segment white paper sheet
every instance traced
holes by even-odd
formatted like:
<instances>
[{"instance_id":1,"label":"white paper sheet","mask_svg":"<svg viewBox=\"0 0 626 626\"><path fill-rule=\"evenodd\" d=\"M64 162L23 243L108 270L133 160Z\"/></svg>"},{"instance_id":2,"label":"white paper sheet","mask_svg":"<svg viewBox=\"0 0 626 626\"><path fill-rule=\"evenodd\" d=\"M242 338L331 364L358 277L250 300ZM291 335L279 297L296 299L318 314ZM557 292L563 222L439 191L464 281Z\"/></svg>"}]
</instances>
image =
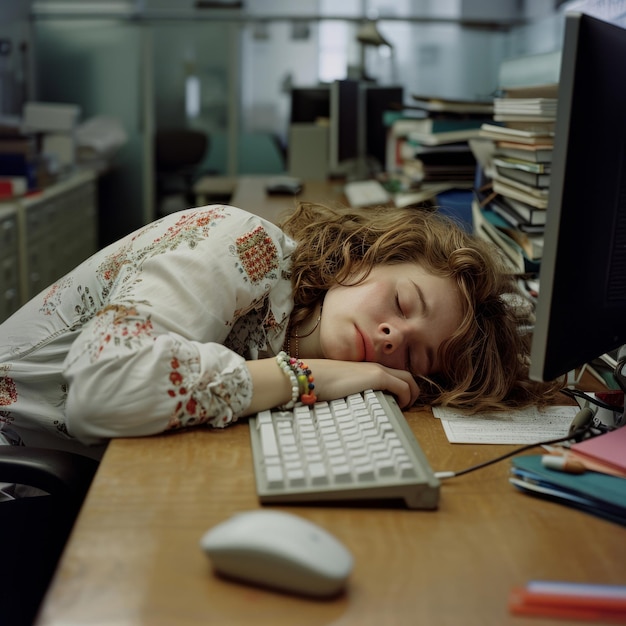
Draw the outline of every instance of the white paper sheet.
<instances>
[{"instance_id":1,"label":"white paper sheet","mask_svg":"<svg viewBox=\"0 0 626 626\"><path fill-rule=\"evenodd\" d=\"M536 407L502 412L489 412L471 415L460 410L453 410L441 407L433 407L433 414L440 419L449 442L454 443L503 444L530 444L567 435L572 420L579 409L575 406L551 406L541 409Z\"/></svg>"}]
</instances>

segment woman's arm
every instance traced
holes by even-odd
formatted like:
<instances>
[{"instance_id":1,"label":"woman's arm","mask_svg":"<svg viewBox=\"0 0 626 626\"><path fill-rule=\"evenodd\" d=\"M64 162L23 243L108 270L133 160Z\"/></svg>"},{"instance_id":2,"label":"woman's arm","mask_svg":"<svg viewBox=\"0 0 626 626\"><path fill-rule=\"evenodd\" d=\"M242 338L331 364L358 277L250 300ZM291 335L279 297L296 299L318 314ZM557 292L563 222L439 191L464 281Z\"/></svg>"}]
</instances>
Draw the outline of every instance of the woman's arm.
<instances>
[{"instance_id":1,"label":"woman's arm","mask_svg":"<svg viewBox=\"0 0 626 626\"><path fill-rule=\"evenodd\" d=\"M319 400L331 400L369 389L383 390L395 395L401 407L410 407L419 397L419 386L408 372L387 368L376 363L339 361L320 359L312 359L307 361L315 380L315 393ZM250 404L242 415L249 415L287 403L291 398L291 384L277 364L275 359L263 359L246 363L253 383L253 395Z\"/></svg>"},{"instance_id":2,"label":"woman's arm","mask_svg":"<svg viewBox=\"0 0 626 626\"><path fill-rule=\"evenodd\" d=\"M169 429L202 424L225 426L244 412L252 400L253 383L242 353L262 346L266 334L280 322L285 326L291 306L291 287L285 270L291 243L279 230L255 217L229 207L207 208L179 214L146 229L122 249L114 249L98 268L90 268L88 277L75 276L77 282L115 270L92 317L84 323L66 358L63 373L69 384L66 407L68 433L86 443L98 443L110 437L150 435Z\"/></svg>"}]
</instances>

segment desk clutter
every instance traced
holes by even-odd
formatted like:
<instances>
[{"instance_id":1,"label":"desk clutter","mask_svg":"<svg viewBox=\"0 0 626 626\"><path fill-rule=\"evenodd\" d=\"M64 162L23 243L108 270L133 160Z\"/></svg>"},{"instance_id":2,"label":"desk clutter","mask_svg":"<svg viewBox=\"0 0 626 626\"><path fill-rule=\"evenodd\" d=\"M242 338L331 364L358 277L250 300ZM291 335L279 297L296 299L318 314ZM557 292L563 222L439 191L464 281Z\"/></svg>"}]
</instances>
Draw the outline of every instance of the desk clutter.
<instances>
[{"instance_id":1,"label":"desk clutter","mask_svg":"<svg viewBox=\"0 0 626 626\"><path fill-rule=\"evenodd\" d=\"M576 474L547 467L542 462L542 455L518 456L512 462L510 482L524 493L541 497L573 507L626 526L626 475L617 476L594 471L586 471ZM603 434L598 439L608 436Z\"/></svg>"},{"instance_id":2,"label":"desk clutter","mask_svg":"<svg viewBox=\"0 0 626 626\"><path fill-rule=\"evenodd\" d=\"M548 455L519 456L512 461L510 482L523 492L556 501L626 526L626 458L623 453L626 448L626 429L622 426L599 435L587 438L572 444L569 448L551 448Z\"/></svg>"},{"instance_id":3,"label":"desk clutter","mask_svg":"<svg viewBox=\"0 0 626 626\"><path fill-rule=\"evenodd\" d=\"M391 196L379 181L373 179L371 180L349 182L344 185L344 192L350 206L355 208L362 207L367 207L383 205L390 201Z\"/></svg>"},{"instance_id":4,"label":"desk clutter","mask_svg":"<svg viewBox=\"0 0 626 626\"><path fill-rule=\"evenodd\" d=\"M555 581L538 581L530 581L525 587L512 589L509 599L509 608L512 614L578 620L585 620L595 623L626 623L626 586L618 585L604 585Z\"/></svg>"},{"instance_id":5,"label":"desk clutter","mask_svg":"<svg viewBox=\"0 0 626 626\"><path fill-rule=\"evenodd\" d=\"M42 190L75 172L78 167L105 170L113 156L128 142L127 132L116 118L106 116L95 116L81 121L81 108L75 104L40 102L25 102L21 116L3 117L0 121L0 200L22 197Z\"/></svg>"}]
</instances>

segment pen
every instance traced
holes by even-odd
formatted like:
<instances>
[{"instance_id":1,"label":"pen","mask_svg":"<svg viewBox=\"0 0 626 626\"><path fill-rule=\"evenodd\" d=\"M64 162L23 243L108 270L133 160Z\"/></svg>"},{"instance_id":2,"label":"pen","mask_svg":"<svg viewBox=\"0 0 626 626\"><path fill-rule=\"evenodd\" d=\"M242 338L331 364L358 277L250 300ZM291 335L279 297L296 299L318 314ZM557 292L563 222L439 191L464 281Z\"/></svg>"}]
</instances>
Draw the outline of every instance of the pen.
<instances>
[{"instance_id":1,"label":"pen","mask_svg":"<svg viewBox=\"0 0 626 626\"><path fill-rule=\"evenodd\" d=\"M623 623L626 618L626 586L542 581L530 581L525 588L513 588L509 600L509 608L511 612L517 614L536 615L598 621L606 621L610 623Z\"/></svg>"},{"instance_id":2,"label":"pen","mask_svg":"<svg viewBox=\"0 0 626 626\"><path fill-rule=\"evenodd\" d=\"M585 467L580 461L570 458L565 455L559 455L550 454L542 456L541 462L544 467L554 470L574 474L581 474L586 471Z\"/></svg>"}]
</instances>

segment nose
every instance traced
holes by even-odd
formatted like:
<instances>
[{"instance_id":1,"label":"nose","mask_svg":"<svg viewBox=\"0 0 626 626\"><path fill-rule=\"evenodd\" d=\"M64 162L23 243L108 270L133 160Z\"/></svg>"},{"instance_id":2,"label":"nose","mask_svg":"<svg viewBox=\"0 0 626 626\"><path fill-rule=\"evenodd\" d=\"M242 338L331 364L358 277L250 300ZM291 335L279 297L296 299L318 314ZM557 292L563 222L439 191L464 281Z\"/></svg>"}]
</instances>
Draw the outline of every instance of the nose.
<instances>
[{"instance_id":1,"label":"nose","mask_svg":"<svg viewBox=\"0 0 626 626\"><path fill-rule=\"evenodd\" d=\"M403 331L398 324L383 323L379 325L380 349L383 355L389 357L396 356L402 359L402 348L405 341Z\"/></svg>"}]
</instances>

